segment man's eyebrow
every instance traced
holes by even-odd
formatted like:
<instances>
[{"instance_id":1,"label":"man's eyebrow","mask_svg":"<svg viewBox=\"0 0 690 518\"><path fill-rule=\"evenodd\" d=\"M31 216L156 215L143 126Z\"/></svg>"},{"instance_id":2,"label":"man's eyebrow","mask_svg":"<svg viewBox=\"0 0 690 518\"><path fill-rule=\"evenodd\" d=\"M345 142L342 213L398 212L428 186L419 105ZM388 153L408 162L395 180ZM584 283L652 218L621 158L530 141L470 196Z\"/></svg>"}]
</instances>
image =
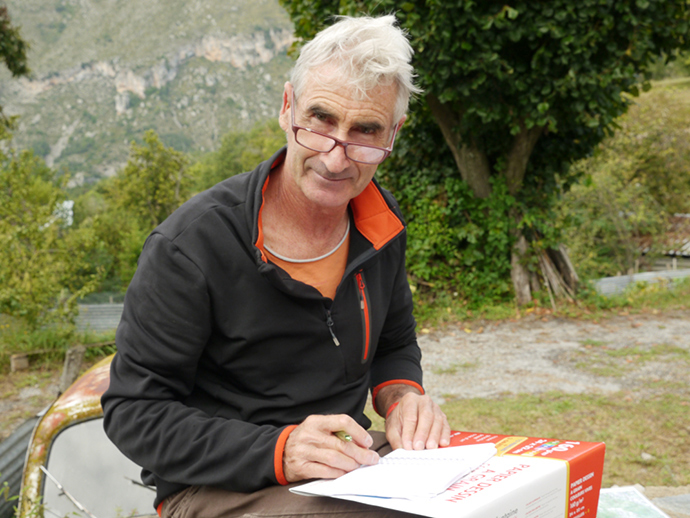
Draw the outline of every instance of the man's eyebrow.
<instances>
[{"instance_id":1,"label":"man's eyebrow","mask_svg":"<svg viewBox=\"0 0 690 518\"><path fill-rule=\"evenodd\" d=\"M328 119L339 120L337 115L320 105L316 104L309 107L308 112L312 115L320 116ZM384 127L381 123L374 121L365 121L361 122L357 122L355 125L356 128L367 132L376 133L382 131Z\"/></svg>"},{"instance_id":2,"label":"man's eyebrow","mask_svg":"<svg viewBox=\"0 0 690 518\"><path fill-rule=\"evenodd\" d=\"M313 105L308 108L308 112L313 115L317 115L326 118L337 119L336 115L325 108L319 105Z\"/></svg>"},{"instance_id":3,"label":"man's eyebrow","mask_svg":"<svg viewBox=\"0 0 690 518\"><path fill-rule=\"evenodd\" d=\"M360 122L356 124L356 125L359 130L363 130L367 132L373 133L377 133L383 130L383 125L377 122L371 121L373 122Z\"/></svg>"}]
</instances>

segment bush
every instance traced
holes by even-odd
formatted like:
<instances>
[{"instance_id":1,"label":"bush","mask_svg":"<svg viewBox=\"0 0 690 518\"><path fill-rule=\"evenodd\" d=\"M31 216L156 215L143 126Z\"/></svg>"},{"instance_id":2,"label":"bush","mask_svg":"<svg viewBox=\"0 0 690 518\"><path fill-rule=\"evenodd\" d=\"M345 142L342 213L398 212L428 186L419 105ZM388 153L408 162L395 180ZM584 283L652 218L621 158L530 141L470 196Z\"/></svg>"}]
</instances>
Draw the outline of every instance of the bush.
<instances>
[{"instance_id":1,"label":"bush","mask_svg":"<svg viewBox=\"0 0 690 518\"><path fill-rule=\"evenodd\" d=\"M584 180L570 189L564 196L559 211L559 219L565 230L565 240L570 249L573 262L583 277L590 278L625 274L653 258L653 253L644 256L640 240L645 237L654 244L653 238L663 235L670 215L681 212L690 212L690 146L687 131L687 122L690 118L690 87L658 88L639 97L626 115L618 121L620 126L615 135L605 140L592 157L579 162L573 166L583 172Z\"/></svg>"}]
</instances>

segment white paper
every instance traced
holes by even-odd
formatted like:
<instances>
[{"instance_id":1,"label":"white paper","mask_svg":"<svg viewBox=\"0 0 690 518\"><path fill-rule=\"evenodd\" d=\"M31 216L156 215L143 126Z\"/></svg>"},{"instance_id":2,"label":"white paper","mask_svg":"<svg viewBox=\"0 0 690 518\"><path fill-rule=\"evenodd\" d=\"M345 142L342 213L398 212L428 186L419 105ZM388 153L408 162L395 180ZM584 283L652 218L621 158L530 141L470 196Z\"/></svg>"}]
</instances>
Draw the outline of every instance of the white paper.
<instances>
[{"instance_id":1,"label":"white paper","mask_svg":"<svg viewBox=\"0 0 690 518\"><path fill-rule=\"evenodd\" d=\"M334 480L322 480L310 483L291 489L294 493L301 494L328 496L355 495L372 497L409 499L430 498L441 493L462 477L473 471L496 454L495 444L479 444L418 451L399 449L381 458L378 464L373 466L364 466Z\"/></svg>"}]
</instances>

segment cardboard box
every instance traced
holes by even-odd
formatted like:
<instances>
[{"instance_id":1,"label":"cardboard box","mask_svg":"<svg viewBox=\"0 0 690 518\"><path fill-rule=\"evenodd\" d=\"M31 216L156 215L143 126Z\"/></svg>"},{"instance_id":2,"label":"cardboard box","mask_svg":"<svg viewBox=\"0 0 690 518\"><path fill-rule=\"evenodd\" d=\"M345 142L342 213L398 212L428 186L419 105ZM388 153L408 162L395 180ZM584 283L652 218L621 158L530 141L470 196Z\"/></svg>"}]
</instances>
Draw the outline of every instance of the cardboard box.
<instances>
[{"instance_id":1,"label":"cardboard box","mask_svg":"<svg viewBox=\"0 0 690 518\"><path fill-rule=\"evenodd\" d=\"M384 507L435 518L595 518L602 478L605 449L604 443L584 442L466 432L454 432L451 437L451 446L491 443L496 445L498 453L481 467L460 480L443 493L430 499L409 500L365 497L353 495L338 497L380 507Z\"/></svg>"}]
</instances>

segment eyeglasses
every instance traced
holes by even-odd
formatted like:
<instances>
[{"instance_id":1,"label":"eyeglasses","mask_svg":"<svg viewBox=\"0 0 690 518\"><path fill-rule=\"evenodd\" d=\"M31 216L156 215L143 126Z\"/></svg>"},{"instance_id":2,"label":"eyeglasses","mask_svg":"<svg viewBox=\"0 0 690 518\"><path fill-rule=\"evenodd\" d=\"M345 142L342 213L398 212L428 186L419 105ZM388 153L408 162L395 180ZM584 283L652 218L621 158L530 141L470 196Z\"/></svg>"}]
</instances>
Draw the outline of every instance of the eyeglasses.
<instances>
[{"instance_id":1,"label":"eyeglasses","mask_svg":"<svg viewBox=\"0 0 690 518\"><path fill-rule=\"evenodd\" d=\"M396 125L390 143L390 147L380 147L367 144L348 142L322 133L312 129L295 125L295 95L293 90L292 95L292 104L291 109L292 129L294 133L296 142L306 148L321 153L329 153L338 145L343 147L346 157L353 161L368 164L379 164L387 158L393 149L393 145L399 126L400 125Z\"/></svg>"}]
</instances>

